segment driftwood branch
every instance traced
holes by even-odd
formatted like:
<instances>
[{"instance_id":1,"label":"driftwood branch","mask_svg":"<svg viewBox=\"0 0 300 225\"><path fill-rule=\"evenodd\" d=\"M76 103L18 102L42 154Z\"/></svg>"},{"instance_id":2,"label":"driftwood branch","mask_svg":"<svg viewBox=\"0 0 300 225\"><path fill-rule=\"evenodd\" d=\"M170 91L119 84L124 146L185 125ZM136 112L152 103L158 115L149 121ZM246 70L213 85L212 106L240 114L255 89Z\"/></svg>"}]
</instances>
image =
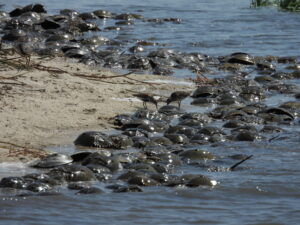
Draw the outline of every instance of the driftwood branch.
<instances>
[{"instance_id":1,"label":"driftwood branch","mask_svg":"<svg viewBox=\"0 0 300 225\"><path fill-rule=\"evenodd\" d=\"M12 147L17 148L26 149L37 150L45 152L45 150L41 149L33 149L29 147L18 145L10 142L2 141L0 139L0 144L7 145L8 147ZM5 146L0 146L1 147L7 147Z\"/></svg>"},{"instance_id":2,"label":"driftwood branch","mask_svg":"<svg viewBox=\"0 0 300 225\"><path fill-rule=\"evenodd\" d=\"M124 74L110 76L97 73L91 74L87 74L75 72L71 72L57 67L49 66L45 66L41 64L41 62L37 63L32 61L28 64L28 60L17 52L14 52L14 54L18 54L18 56L8 57L10 56L9 51L4 49L0 49L0 63L8 68L13 69L17 69L18 71L25 70L35 69L41 71L45 71L54 76L58 74L64 74L62 73L68 74L72 76L79 77L84 79L97 81L106 83L115 84L123 84L123 83L111 81L115 78L122 78L127 79L126 84L134 85L143 84L152 86L156 85L160 85L159 84L143 81L130 77L133 72L129 72ZM13 80L16 82L8 82L4 81L0 82L0 84L14 85L18 85L25 86L26 84L20 81L17 81L17 78L27 73L26 71L25 73L16 75L17 76L6 77L0 76L0 80Z\"/></svg>"},{"instance_id":3,"label":"driftwood branch","mask_svg":"<svg viewBox=\"0 0 300 225\"><path fill-rule=\"evenodd\" d=\"M0 84L7 85L14 85L25 86L26 84L21 82L21 83L7 82L0 82Z\"/></svg>"},{"instance_id":4,"label":"driftwood branch","mask_svg":"<svg viewBox=\"0 0 300 225\"><path fill-rule=\"evenodd\" d=\"M58 74L65 73L74 76L90 80L101 81L103 82L103 80L108 79L120 78L124 78L140 83L146 84L151 86L156 84L149 82L142 81L129 77L127 77L133 73L134 72L129 72L124 74L116 75L109 76L100 74L90 74L88 75L80 73L74 73L54 67L49 67L38 64L33 64L32 67L38 70L46 71L50 73L60 73ZM111 83L111 82L104 81L104 82Z\"/></svg>"}]
</instances>

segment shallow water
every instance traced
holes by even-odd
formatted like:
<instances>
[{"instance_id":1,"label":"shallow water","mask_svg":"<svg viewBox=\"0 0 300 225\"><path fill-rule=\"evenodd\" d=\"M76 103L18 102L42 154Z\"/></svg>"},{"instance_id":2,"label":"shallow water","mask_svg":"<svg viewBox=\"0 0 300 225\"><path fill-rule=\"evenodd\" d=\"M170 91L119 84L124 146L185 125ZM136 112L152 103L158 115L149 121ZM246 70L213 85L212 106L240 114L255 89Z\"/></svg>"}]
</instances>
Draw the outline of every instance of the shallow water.
<instances>
[{"instance_id":1,"label":"shallow water","mask_svg":"<svg viewBox=\"0 0 300 225\"><path fill-rule=\"evenodd\" d=\"M80 12L89 12L98 9L108 10L117 13L137 13L143 15L146 19L155 18L168 18L173 17L182 19L182 23L178 24L168 23L159 24L147 23L136 21L133 30L120 31L98 32L105 37L116 37L130 39L132 45L136 40L154 38L155 42L167 44L170 48L188 52L200 52L205 54L218 56L225 55L238 51L245 52L255 55L299 56L299 50L296 46L300 45L300 13L295 13L281 12L274 8L249 9L250 1L246 0L228 0L224 1L212 0L191 0L187 1L181 0L152 0L151 2L134 0L119 0L101 1L87 0L75 1L67 0L61 1L55 0L53 1L41 0L37 2L44 4L49 13L57 13L64 8L74 9ZM12 0L3 7L7 10L12 10L14 6L30 4L31 0ZM105 20L100 23L100 28L114 24L115 21Z\"/></svg>"},{"instance_id":2,"label":"shallow water","mask_svg":"<svg viewBox=\"0 0 300 225\"><path fill-rule=\"evenodd\" d=\"M300 171L298 163L300 159L299 148L293 147L297 140L288 144L289 150L280 143L262 143L252 144L244 143L232 146L209 148L211 152L222 155L239 153L256 155L244 165L247 169L231 172L202 172L201 168L189 166L180 169L189 173L203 173L218 181L218 185L213 188L196 188L192 189L159 187L145 188L143 193L118 193L113 194L107 190L104 194L81 196L75 195L73 191L68 191L63 187L59 190L63 195L55 196L31 197L1 197L1 222L5 221L11 224L20 224L23 220L32 222L27 224L62 224L72 222L76 222L80 224L133 224L221 224L297 224L300 218L299 200L300 196L299 189L300 182L298 176ZM105 190L104 185L98 185Z\"/></svg>"},{"instance_id":3,"label":"shallow water","mask_svg":"<svg viewBox=\"0 0 300 225\"><path fill-rule=\"evenodd\" d=\"M215 188L174 188L158 187L144 188L144 193L123 193L115 194L104 188L105 184L97 184L106 192L99 195L76 195L64 187L60 187L60 196L7 197L14 195L1 193L0 200L0 224L65 224L69 223L88 224L231 224L235 225L244 224L299 224L300 218L300 182L299 178L300 166L299 133L299 126L284 127L290 132L286 134L287 139L283 140L265 141L254 143L227 143L221 146L209 146L202 147L223 158L235 154L254 154L253 158L240 167L245 168L234 172L208 172L197 166L183 166L177 170L187 173L202 173L219 182ZM161 25L153 24L136 23L131 32L100 32L102 36L115 37L125 37L130 39L129 45L133 45L137 39L146 39L155 37L155 42L168 44L170 48L188 52L199 52L210 55L217 56L224 55L239 51L257 55L296 56L300 58L299 46L300 42L300 13L293 13L281 12L273 8L253 9L249 8L250 1L229 0L223 1L211 0L167 1L152 0L151 2L132 0L115 0L96 2L91 0L73 1L53 1L39 0L52 13L57 13L60 9L67 8L75 9L82 12L103 9L118 13L124 12L139 13L148 18L154 18L177 17L182 19L182 24L165 23ZM22 175L33 171L25 165L0 164L0 177L15 175ZM293 98L288 95L283 97L274 95L266 100L266 104L276 106L285 101ZM24 5L32 2L25 0L12 0L5 5L5 9L12 9L14 5ZM182 103L188 111L204 111L209 109L193 107L189 105L191 99L187 99ZM72 145L55 149L60 152L69 153L76 151ZM232 166L223 162L222 166L227 167ZM109 25L110 21L104 21L105 25Z\"/></svg>"}]
</instances>

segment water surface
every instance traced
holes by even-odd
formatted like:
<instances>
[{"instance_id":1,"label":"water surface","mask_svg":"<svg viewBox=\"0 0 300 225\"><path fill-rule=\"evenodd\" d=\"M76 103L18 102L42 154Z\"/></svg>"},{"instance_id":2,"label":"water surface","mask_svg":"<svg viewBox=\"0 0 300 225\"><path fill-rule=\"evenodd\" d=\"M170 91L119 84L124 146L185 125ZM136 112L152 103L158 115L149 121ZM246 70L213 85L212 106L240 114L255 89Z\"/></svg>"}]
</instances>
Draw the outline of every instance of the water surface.
<instances>
[{"instance_id":1,"label":"water surface","mask_svg":"<svg viewBox=\"0 0 300 225\"><path fill-rule=\"evenodd\" d=\"M238 51L247 52L254 55L299 56L299 50L296 46L300 44L300 13L281 12L274 8L249 9L250 1L246 0L228 0L224 1L212 0L208 1L200 0L190 0L186 1L182 0L152 0L151 2L134 0L121 0L101 1L87 0L75 1L71 0L59 1L55 0L53 1L39 0L45 6L49 13L58 13L62 8L74 9L80 12L90 12L99 9L107 10L117 13L137 13L142 15L146 18L168 18L172 17L182 19L182 23L178 24L169 23L157 24L149 24L136 21L133 31L124 33L115 31L111 32L99 32L104 36L116 37L126 35L126 38L132 38L132 41L136 40L153 38L160 43L165 43L171 48L188 52L201 52L205 54L218 56L232 53ZM20 5L22 6L33 2L29 0L13 0L5 4L4 9L11 10L16 6ZM100 27L106 26L110 24L111 20L104 20Z\"/></svg>"}]
</instances>

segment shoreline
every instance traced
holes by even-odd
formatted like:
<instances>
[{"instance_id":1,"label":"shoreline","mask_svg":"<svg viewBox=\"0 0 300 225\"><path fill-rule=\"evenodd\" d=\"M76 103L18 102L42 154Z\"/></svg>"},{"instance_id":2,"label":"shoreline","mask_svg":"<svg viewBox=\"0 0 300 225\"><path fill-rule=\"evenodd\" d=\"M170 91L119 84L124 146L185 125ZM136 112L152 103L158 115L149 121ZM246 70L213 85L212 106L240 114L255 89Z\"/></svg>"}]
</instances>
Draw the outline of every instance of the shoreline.
<instances>
[{"instance_id":1,"label":"shoreline","mask_svg":"<svg viewBox=\"0 0 300 225\"><path fill-rule=\"evenodd\" d=\"M164 76L131 74L126 76L118 75L107 69L94 69L82 64L67 61L63 58L56 58L39 62L38 58L34 57L31 65L40 65L41 68L56 69L64 71L56 73L38 69L20 70L10 68L1 68L0 75L2 79L0 97L0 114L1 118L0 125L2 132L0 138L0 162L19 161L28 161L43 156L48 153L40 150L46 147L70 144L74 141L75 134L83 131L95 129L103 131L113 129L112 118L116 115L122 113L129 113L142 106L142 102L131 95L136 92L149 92L167 97L173 90L193 89L193 86L187 87L192 83L184 82L173 82L177 78ZM148 107L152 110L152 104ZM85 77L76 76L80 74ZM152 84L156 80L160 81ZM21 150L23 147L23 155Z\"/></svg>"}]
</instances>

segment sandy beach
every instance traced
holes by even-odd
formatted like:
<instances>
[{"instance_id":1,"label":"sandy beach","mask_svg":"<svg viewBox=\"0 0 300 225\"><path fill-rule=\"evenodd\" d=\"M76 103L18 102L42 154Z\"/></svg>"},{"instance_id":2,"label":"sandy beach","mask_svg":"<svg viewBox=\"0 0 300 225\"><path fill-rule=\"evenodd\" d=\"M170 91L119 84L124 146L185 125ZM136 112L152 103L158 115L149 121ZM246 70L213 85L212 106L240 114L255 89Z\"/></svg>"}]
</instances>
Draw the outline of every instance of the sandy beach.
<instances>
[{"instance_id":1,"label":"sandy beach","mask_svg":"<svg viewBox=\"0 0 300 225\"><path fill-rule=\"evenodd\" d=\"M0 143L0 162L15 161L27 161L47 154L43 149L48 146L57 146L72 143L81 131L92 130L105 130L113 128L113 117L120 113L129 113L142 106L142 102L132 96L137 92L145 92L168 96L173 90L182 90L193 89L193 84L184 82L174 85L174 78L162 76L132 74L124 76L102 68L92 68L63 58L47 59L33 58L29 68L18 69L8 66L1 66L0 71L1 85L0 94L0 126L1 130ZM155 109L154 104L148 107Z\"/></svg>"}]
</instances>

